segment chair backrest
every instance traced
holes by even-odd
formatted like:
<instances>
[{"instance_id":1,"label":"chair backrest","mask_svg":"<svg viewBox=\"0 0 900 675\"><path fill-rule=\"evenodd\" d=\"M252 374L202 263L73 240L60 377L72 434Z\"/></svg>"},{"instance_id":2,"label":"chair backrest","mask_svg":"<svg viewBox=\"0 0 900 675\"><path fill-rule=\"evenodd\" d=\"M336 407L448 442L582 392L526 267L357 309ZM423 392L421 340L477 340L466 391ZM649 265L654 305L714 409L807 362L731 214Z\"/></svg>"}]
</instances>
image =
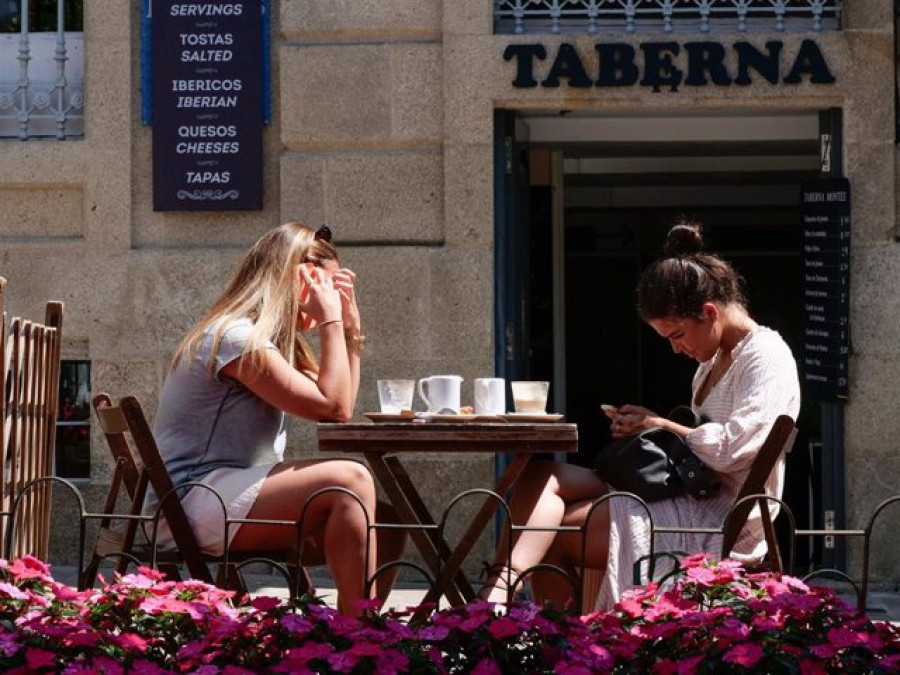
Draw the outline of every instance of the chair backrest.
<instances>
[{"instance_id":1,"label":"chair backrest","mask_svg":"<svg viewBox=\"0 0 900 675\"><path fill-rule=\"evenodd\" d=\"M772 564L777 571L781 571L781 562L773 524L770 516L768 500L761 498L757 500L748 499L742 502L741 500L752 495L761 495L765 493L765 484L774 469L779 457L790 450L798 433L792 418L786 415L780 415L777 419L760 449L736 498L735 503L739 502L726 523L723 535L722 558L726 557L734 548L755 504L760 506L762 522Z\"/></svg>"},{"instance_id":2,"label":"chair backrest","mask_svg":"<svg viewBox=\"0 0 900 675\"><path fill-rule=\"evenodd\" d=\"M47 302L45 310L45 323L41 324L15 317L9 318L5 309L7 279L0 277L0 410L0 425L2 429L2 445L0 449L0 510L9 513L13 501L26 485L35 479L52 475L55 446L60 374L61 338L64 305L60 302ZM28 492L19 503L15 520L16 534L14 551L0 551L3 557L17 557L29 553L46 560L49 550L51 491L48 483ZM8 518L0 520L0 542L7 542Z\"/></svg>"},{"instance_id":3,"label":"chair backrest","mask_svg":"<svg viewBox=\"0 0 900 675\"><path fill-rule=\"evenodd\" d=\"M120 406L135 447L138 452L151 487L161 501L161 512L167 522L174 541L192 578L213 584L213 579L205 562L202 551L190 525L167 469L160 454L151 430L138 399L132 396L125 396L120 401Z\"/></svg>"}]
</instances>

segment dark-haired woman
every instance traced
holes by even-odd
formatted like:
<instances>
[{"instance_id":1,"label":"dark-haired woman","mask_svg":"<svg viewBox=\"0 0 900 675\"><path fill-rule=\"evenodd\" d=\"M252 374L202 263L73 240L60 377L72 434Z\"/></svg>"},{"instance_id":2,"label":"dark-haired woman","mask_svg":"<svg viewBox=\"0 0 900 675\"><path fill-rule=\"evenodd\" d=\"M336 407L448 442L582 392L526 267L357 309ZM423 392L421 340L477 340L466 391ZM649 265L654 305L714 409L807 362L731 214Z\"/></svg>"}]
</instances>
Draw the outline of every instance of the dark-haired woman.
<instances>
[{"instance_id":1,"label":"dark-haired woman","mask_svg":"<svg viewBox=\"0 0 900 675\"><path fill-rule=\"evenodd\" d=\"M680 436L692 450L720 475L722 485L716 496L701 501L686 495L649 504L655 526L720 527L753 461L776 418L783 413L797 419L801 399L796 364L788 347L777 332L757 324L747 312L741 279L731 265L715 255L703 252L699 226L680 222L670 230L662 257L643 272L638 288L638 303L642 318L678 352L700 362L693 380L691 408L705 422L696 428L683 427L643 407L625 404L611 417L614 437L629 435L653 427L666 427ZM514 524L535 527L582 526L594 501L609 489L590 469L550 461L537 466L519 482L510 506ZM585 566L605 571L596 607L609 608L632 582L633 563L649 551L649 524L642 507L630 499L612 499L595 508L588 525ZM517 535L510 553L504 540L481 596L492 601L506 601L508 580L538 563L557 565L574 575L581 566L581 535L548 531L525 531ZM656 550L718 554L722 539L718 535L656 534ZM535 598L562 607L571 599L571 586L557 574L544 572L530 577ZM766 550L759 513L754 512L743 531L731 556L748 560L760 559ZM765 485L768 494L781 497L785 465L783 456Z\"/></svg>"}]
</instances>

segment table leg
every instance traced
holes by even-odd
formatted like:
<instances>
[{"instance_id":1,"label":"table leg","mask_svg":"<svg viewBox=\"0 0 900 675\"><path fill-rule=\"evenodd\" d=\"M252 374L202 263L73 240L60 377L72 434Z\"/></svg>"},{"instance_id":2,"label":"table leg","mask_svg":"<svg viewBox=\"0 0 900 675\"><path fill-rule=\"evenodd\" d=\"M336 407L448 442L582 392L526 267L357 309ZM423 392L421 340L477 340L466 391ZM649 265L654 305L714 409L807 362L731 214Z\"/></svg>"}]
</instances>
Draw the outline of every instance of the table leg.
<instances>
[{"instance_id":1,"label":"table leg","mask_svg":"<svg viewBox=\"0 0 900 675\"><path fill-rule=\"evenodd\" d=\"M494 498L488 498L474 518L460 541L442 568L437 583L437 589L454 577L474 545L477 539L495 514L499 504ZM521 454L516 456L495 486L495 492L503 497L507 494L527 465L532 455L528 454ZM423 604L435 602L434 588L425 595ZM472 593L466 597L466 602L474 599L475 595Z\"/></svg>"},{"instance_id":2,"label":"table leg","mask_svg":"<svg viewBox=\"0 0 900 675\"><path fill-rule=\"evenodd\" d=\"M375 477L384 490L403 523L411 526L409 535L437 580L442 568L441 559L449 556L449 549L443 556L437 541L440 540L444 549L448 548L441 538L433 530L429 531L421 526L435 525L431 517L405 471L396 460L388 463L382 453L365 453L366 458ZM451 584L445 590L451 603L456 605L465 603L465 599L459 589ZM407 495L415 495L412 499L417 502L414 507ZM444 591L444 586L436 586L438 590ZM423 510L417 511L419 504ZM440 598L439 593L433 602Z\"/></svg>"},{"instance_id":3,"label":"table leg","mask_svg":"<svg viewBox=\"0 0 900 675\"><path fill-rule=\"evenodd\" d=\"M430 525L436 524L415 486L397 457L386 457L385 462L389 467L403 494L407 499L411 508L415 512L418 522ZM463 604L465 598L474 597L474 591L471 585L462 573L455 575L446 588L453 589L454 596L459 593L458 601L450 600L456 604ZM429 529L425 532L431 539L443 562L451 557L452 552L442 534L435 529ZM439 589L444 589L444 585L440 585ZM440 572L436 569L435 574Z\"/></svg>"}]
</instances>

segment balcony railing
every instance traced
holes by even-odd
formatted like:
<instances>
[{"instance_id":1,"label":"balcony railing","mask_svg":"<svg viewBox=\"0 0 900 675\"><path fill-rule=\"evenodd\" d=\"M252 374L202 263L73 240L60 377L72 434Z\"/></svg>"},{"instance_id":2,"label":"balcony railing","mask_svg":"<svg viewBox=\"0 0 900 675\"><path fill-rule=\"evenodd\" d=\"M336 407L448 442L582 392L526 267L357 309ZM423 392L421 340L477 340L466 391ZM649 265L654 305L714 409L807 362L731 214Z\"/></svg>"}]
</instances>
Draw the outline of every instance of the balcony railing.
<instances>
[{"instance_id":1,"label":"balcony railing","mask_svg":"<svg viewBox=\"0 0 900 675\"><path fill-rule=\"evenodd\" d=\"M840 29L841 0L494 0L495 34L549 33L584 33L592 35L601 33L700 32L783 32L834 31Z\"/></svg>"},{"instance_id":2,"label":"balcony railing","mask_svg":"<svg viewBox=\"0 0 900 675\"><path fill-rule=\"evenodd\" d=\"M29 20L30 16L28 0L20 0L18 16L0 14L0 28L14 27L15 33L0 33L0 138L19 138L23 140L36 137L53 137L60 139L83 136L84 79L83 74L83 33L65 30L66 0L57 0L55 32L31 32Z\"/></svg>"}]
</instances>

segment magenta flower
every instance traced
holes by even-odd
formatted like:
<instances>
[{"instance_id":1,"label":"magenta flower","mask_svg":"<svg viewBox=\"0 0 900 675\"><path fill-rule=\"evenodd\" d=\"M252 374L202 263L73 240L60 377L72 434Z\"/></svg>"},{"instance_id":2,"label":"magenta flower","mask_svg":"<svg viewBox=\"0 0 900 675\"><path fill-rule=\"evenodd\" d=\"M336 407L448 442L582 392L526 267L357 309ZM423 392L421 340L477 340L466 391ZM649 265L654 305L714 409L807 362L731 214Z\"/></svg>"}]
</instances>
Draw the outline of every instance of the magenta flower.
<instances>
[{"instance_id":1,"label":"magenta flower","mask_svg":"<svg viewBox=\"0 0 900 675\"><path fill-rule=\"evenodd\" d=\"M377 673L403 673L408 671L410 660L408 656L398 651L390 649L382 651L378 656L376 660Z\"/></svg>"},{"instance_id":2,"label":"magenta flower","mask_svg":"<svg viewBox=\"0 0 900 675\"><path fill-rule=\"evenodd\" d=\"M502 675L502 672L494 660L490 658L481 659L472 671L471 670L472 675Z\"/></svg>"},{"instance_id":3,"label":"magenta flower","mask_svg":"<svg viewBox=\"0 0 900 675\"><path fill-rule=\"evenodd\" d=\"M518 624L507 617L500 617L491 623L488 628L488 632L496 639L500 640L517 635L523 631L519 628Z\"/></svg>"},{"instance_id":4,"label":"magenta flower","mask_svg":"<svg viewBox=\"0 0 900 675\"><path fill-rule=\"evenodd\" d=\"M56 664L56 654L51 651L43 649L31 647L26 647L25 653L26 663L29 668L33 670L37 670L41 668L55 666Z\"/></svg>"},{"instance_id":5,"label":"magenta flower","mask_svg":"<svg viewBox=\"0 0 900 675\"><path fill-rule=\"evenodd\" d=\"M358 656L347 651L333 653L328 656L327 660L330 671L342 673L348 673L352 671L360 660Z\"/></svg>"},{"instance_id":6,"label":"magenta flower","mask_svg":"<svg viewBox=\"0 0 900 675\"><path fill-rule=\"evenodd\" d=\"M677 667L676 671L678 675L692 675L695 673L705 657L701 654L696 656L678 661L676 665Z\"/></svg>"},{"instance_id":7,"label":"magenta flower","mask_svg":"<svg viewBox=\"0 0 900 675\"><path fill-rule=\"evenodd\" d=\"M723 657L723 661L736 664L747 668L751 668L757 664L763 655L763 650L761 646L757 644L748 642L739 644L731 648Z\"/></svg>"},{"instance_id":8,"label":"magenta flower","mask_svg":"<svg viewBox=\"0 0 900 675\"><path fill-rule=\"evenodd\" d=\"M254 608L262 612L267 612L273 610L281 605L281 600L276 597L264 596L258 596L251 600L250 605Z\"/></svg>"}]
</instances>

